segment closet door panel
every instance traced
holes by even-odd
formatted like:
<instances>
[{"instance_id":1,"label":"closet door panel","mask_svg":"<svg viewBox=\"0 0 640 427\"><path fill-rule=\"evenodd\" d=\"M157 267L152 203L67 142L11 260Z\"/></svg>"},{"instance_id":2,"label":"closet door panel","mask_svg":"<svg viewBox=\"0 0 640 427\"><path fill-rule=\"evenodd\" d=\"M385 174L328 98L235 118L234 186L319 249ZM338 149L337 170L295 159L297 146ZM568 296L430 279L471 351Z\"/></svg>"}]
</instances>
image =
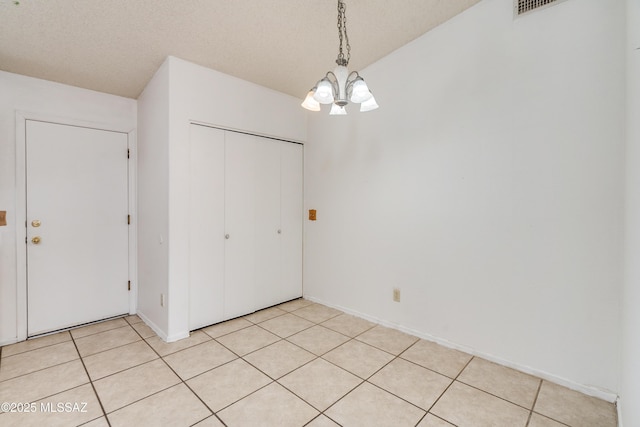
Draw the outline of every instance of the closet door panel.
<instances>
[{"instance_id":1,"label":"closet door panel","mask_svg":"<svg viewBox=\"0 0 640 427\"><path fill-rule=\"evenodd\" d=\"M253 136L232 132L226 132L225 149L226 170L225 177L225 271L224 315L228 319L252 312L256 309L255 286L255 215L257 203L256 194L256 187L257 139Z\"/></svg>"},{"instance_id":2,"label":"closet door panel","mask_svg":"<svg viewBox=\"0 0 640 427\"><path fill-rule=\"evenodd\" d=\"M224 131L197 125L190 125L190 229L189 302L189 325L192 330L223 320L224 270L225 248L224 238L225 228L224 211L225 189L225 154Z\"/></svg>"},{"instance_id":3,"label":"closet door panel","mask_svg":"<svg viewBox=\"0 0 640 427\"><path fill-rule=\"evenodd\" d=\"M281 142L281 216L282 232L281 236L282 260L281 284L276 288L281 301L302 297L302 270L303 262L302 258L303 230L303 146L299 144Z\"/></svg>"},{"instance_id":4,"label":"closet door panel","mask_svg":"<svg viewBox=\"0 0 640 427\"><path fill-rule=\"evenodd\" d=\"M280 142L262 138L257 138L256 180L255 242L256 284L255 292L257 308L264 308L282 302L278 293L273 291L281 285L281 229L280 216L281 212L280 197Z\"/></svg>"}]
</instances>

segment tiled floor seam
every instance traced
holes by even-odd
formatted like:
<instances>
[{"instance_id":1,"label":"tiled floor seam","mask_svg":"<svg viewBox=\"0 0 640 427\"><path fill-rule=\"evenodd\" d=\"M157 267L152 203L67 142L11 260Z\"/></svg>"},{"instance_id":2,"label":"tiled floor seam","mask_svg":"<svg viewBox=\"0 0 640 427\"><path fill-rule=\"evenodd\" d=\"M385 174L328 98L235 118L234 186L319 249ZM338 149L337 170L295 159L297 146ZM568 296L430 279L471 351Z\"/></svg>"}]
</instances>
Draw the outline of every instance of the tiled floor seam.
<instances>
[{"instance_id":1,"label":"tiled floor seam","mask_svg":"<svg viewBox=\"0 0 640 427\"><path fill-rule=\"evenodd\" d=\"M276 383L295 395L310 406L313 407L310 403L298 396L290 390L285 387L266 373L253 364L248 361L244 357L254 353L278 342L285 340L285 339L278 336L280 339L273 343L268 344L242 356L235 352L230 348L204 332L208 336L214 341L232 353L236 358L208 370L188 379L190 380L239 359L242 360L264 375L268 377L271 381L265 385L242 397L217 411L213 411L189 385L173 369L156 350L152 348L169 368L178 376L183 384L204 404L207 409L211 411L214 416L226 426L226 425L217 414L225 409L242 400L252 395L275 382ZM315 356L317 357L290 372L292 372L318 358L320 356ZM235 331L228 333L230 334L249 327L248 325L246 328L241 328ZM259 326L259 323L254 323L252 326ZM265 328L260 328L266 331L272 333ZM174 354L180 352L178 351L170 354ZM244 319L244 316L239 317ZM223 335L217 338L225 336ZM278 317L283 315L273 317ZM201 420L197 422L203 421Z\"/></svg>"},{"instance_id":2,"label":"tiled floor seam","mask_svg":"<svg viewBox=\"0 0 640 427\"><path fill-rule=\"evenodd\" d=\"M78 337L74 337L73 335L73 331L79 329L83 327L73 328L69 330L68 331L71 337L75 339L79 339L96 335L100 333L107 332L113 330L122 328L127 327L132 327L133 329L133 325L129 324L125 319L126 325L121 325L91 333ZM110 319L107 321L110 321L118 319L118 318L114 319ZM123 319L125 318L122 317L118 317ZM87 326L92 326L93 324L89 325ZM95 324L99 324L101 323L97 323Z\"/></svg>"},{"instance_id":3,"label":"tiled floor seam","mask_svg":"<svg viewBox=\"0 0 640 427\"><path fill-rule=\"evenodd\" d=\"M475 357L476 356L472 356L468 362L465 365L458 373L454 379L451 382L432 404L426 412L429 414L433 408L438 402L447 392L451 387L457 380L457 379ZM451 422L441 417L437 417L442 419L451 424L454 424ZM438 415L432 414L436 416Z\"/></svg>"},{"instance_id":4,"label":"tiled floor seam","mask_svg":"<svg viewBox=\"0 0 640 427\"><path fill-rule=\"evenodd\" d=\"M314 354L314 358L283 375L277 379L274 379L265 372L260 369L244 358L244 357L261 350L276 343L271 343L252 352L240 357L244 361L271 379L276 383L281 386L308 405L320 412L318 416L314 417L314 419L324 414L324 412L341 400L350 393L366 381L356 375L341 367L321 357L323 356ZM324 410L319 409L311 403L306 400L280 382L279 380L309 364L315 361L320 358L331 364L344 371L356 376L357 378L361 380L354 388L350 390L334 402L328 407ZM316 322L310 321L313 325L306 328L289 336L292 336L305 330L312 328L316 326L321 326L321 324ZM285 338L281 338L278 342L283 341L283 340L303 350L308 351L302 347L290 341ZM349 338L346 342L342 343L338 346L343 345L350 341L354 340L354 338L341 333L338 331L333 331ZM239 400L241 400L245 398L263 388L271 384L271 383L266 385ZM336 348L333 348L322 354L324 355ZM298 316L300 318L309 321L309 320L302 317ZM253 325L259 326L262 322ZM273 333L265 328L261 328L267 331ZM322 321L324 322L331 319L327 319ZM336 317L341 314L336 315L331 318ZM268 319L264 321L271 320L272 319ZM232 406L231 404L226 407ZM294 314L293 312L288 312Z\"/></svg>"},{"instance_id":5,"label":"tiled floor seam","mask_svg":"<svg viewBox=\"0 0 640 427\"><path fill-rule=\"evenodd\" d=\"M83 357L81 356L73 335L70 334L71 338L77 353L78 353L81 363L86 374L94 394L100 406L102 412L102 416L104 417L107 422L107 426L111 427L110 421L107 417L105 409L103 404L93 382L85 364ZM96 418L97 419L100 417Z\"/></svg>"},{"instance_id":6,"label":"tiled floor seam","mask_svg":"<svg viewBox=\"0 0 640 427\"><path fill-rule=\"evenodd\" d=\"M250 326L245 326L233 331L224 334L216 337L211 336L211 335L204 330L208 328L215 325L216 324L212 325L206 326L197 330L196 331L202 331L205 335L209 336L212 339L216 340L219 338L232 334L241 330L246 329L252 326L255 326L255 324L249 325ZM196 332L192 331L189 333ZM231 319L234 320L236 319Z\"/></svg>"},{"instance_id":7,"label":"tiled floor seam","mask_svg":"<svg viewBox=\"0 0 640 427\"><path fill-rule=\"evenodd\" d=\"M429 414L429 410L423 408L392 392L388 390L384 389L384 388L373 383L368 381L364 381L367 383L381 390L382 391L392 395L393 396L417 408L422 411L425 411L425 417L427 412ZM430 408L432 407L436 403L432 404Z\"/></svg>"},{"instance_id":8,"label":"tiled floor seam","mask_svg":"<svg viewBox=\"0 0 640 427\"><path fill-rule=\"evenodd\" d=\"M511 404L517 406L530 412L529 419L531 415L531 412L533 412L533 404L531 408L527 408L527 407L509 400L505 398L483 389L479 387L465 382L458 379L457 379L453 381L455 382L456 381L461 384L463 384L469 387L484 393L501 400ZM535 401L534 404L535 406Z\"/></svg>"},{"instance_id":9,"label":"tiled floor seam","mask_svg":"<svg viewBox=\"0 0 640 427\"><path fill-rule=\"evenodd\" d=\"M261 323L267 322L266 321L256 324L253 326L257 326L266 331L277 336L282 339L286 339L301 332L305 331L312 328L316 326L318 326L319 325L314 323L314 324L310 326L300 330L286 337L283 337L272 331L266 328L261 326Z\"/></svg>"},{"instance_id":10,"label":"tiled floor seam","mask_svg":"<svg viewBox=\"0 0 640 427\"><path fill-rule=\"evenodd\" d=\"M71 341L71 339L63 341L57 342L53 344L46 345L32 349L27 350L13 354L12 354L8 356L2 357L1 350L0 351L0 365L2 362L2 360L7 358L16 356L33 351L42 349L64 343L65 342ZM22 341L25 342L27 341Z\"/></svg>"},{"instance_id":11,"label":"tiled floor seam","mask_svg":"<svg viewBox=\"0 0 640 427\"><path fill-rule=\"evenodd\" d=\"M311 322L315 324L315 325L319 325L322 326L321 324L338 316L344 314L342 313L338 313L330 317L319 322L314 322L316 321L311 320L300 315L296 315L295 312L296 311L301 310L299 309L289 313L295 315L300 318ZM301 309L305 308L306 307L302 307ZM334 332L338 332L340 331L336 331ZM331 328L326 328L329 329Z\"/></svg>"},{"instance_id":12,"label":"tiled floor seam","mask_svg":"<svg viewBox=\"0 0 640 427\"><path fill-rule=\"evenodd\" d=\"M536 414L552 420L564 426L568 427L572 427L572 426L560 421L553 418L547 415L537 412L534 410L542 387L543 379L539 379L539 383L535 398L532 407L527 424L527 427L529 426L530 420L535 412L535 414Z\"/></svg>"},{"instance_id":13,"label":"tiled floor seam","mask_svg":"<svg viewBox=\"0 0 640 427\"><path fill-rule=\"evenodd\" d=\"M453 378L443 373L431 368L422 365L418 363L411 360L406 359L401 355L405 352L402 353L395 358L397 358L403 361L424 369L442 376L454 381L458 378L457 377Z\"/></svg>"},{"instance_id":14,"label":"tiled floor seam","mask_svg":"<svg viewBox=\"0 0 640 427\"><path fill-rule=\"evenodd\" d=\"M250 365L269 378L273 380L272 384L274 382L281 386L298 398L313 408L319 411L320 413L318 416L324 412L317 408L309 402L288 388L283 384L279 382L279 380L290 374L313 362L322 357L321 355L317 355L313 353L310 353L316 356L312 359L304 363L296 368L285 374L276 379L274 379L269 375L258 367L253 364L249 361L245 359L245 356L252 354L261 350L269 346L281 341L285 341L303 350L308 351L304 348L290 341L285 338L281 338L280 340L275 343L272 343L260 348L255 350L250 353L246 354L243 356L239 356L241 359ZM308 328L303 329L306 330L319 325L320 324L310 321L314 324ZM267 386L272 383L269 383L263 387L257 390L250 394L250 395ZM348 392L334 403L334 404L348 394L351 390ZM303 331L301 330L290 336L292 336ZM274 332L269 331L265 328L261 328L271 333ZM343 370L345 369L335 365L334 365ZM260 326L260 324L253 324L256 326ZM302 319L307 320L303 318L299 316L298 317ZM362 384L362 380L358 385ZM226 407L231 406L230 404ZM334 349L328 350L330 351ZM329 352L323 353L325 354ZM248 397L248 395L244 397ZM347 372L349 371L344 370ZM291 312L286 312L289 313Z\"/></svg>"},{"instance_id":15,"label":"tiled floor seam","mask_svg":"<svg viewBox=\"0 0 640 427\"><path fill-rule=\"evenodd\" d=\"M397 355L379 347L373 344L357 339L357 338L363 334L364 334L364 332L355 337L353 337L353 339L358 341L359 342L370 346L378 350L382 351L391 355L395 357L393 358L399 357L402 353L415 344L414 342L413 344L406 349L402 351L398 354Z\"/></svg>"},{"instance_id":16,"label":"tiled floor seam","mask_svg":"<svg viewBox=\"0 0 640 427\"><path fill-rule=\"evenodd\" d=\"M243 396L239 398L235 401L221 408L217 411L211 411L216 415L221 412L239 402L245 399L263 389L273 384L278 382L274 380L272 380L269 376L270 382ZM207 406L207 407L210 411L212 409ZM193 393L197 396L195 392ZM307 403L308 404L309 403L305 401L305 403ZM282 384L277 383L280 385ZM288 388L287 391L289 391Z\"/></svg>"},{"instance_id":17,"label":"tiled floor seam","mask_svg":"<svg viewBox=\"0 0 640 427\"><path fill-rule=\"evenodd\" d=\"M149 346L159 357L170 370L179 378L181 383L211 412L211 416L216 418L226 427L226 425L217 415L215 411L206 404L203 400L187 383L170 365L154 348L149 345ZM213 369L209 370L190 378L191 379L210 371L216 368L211 368ZM196 424L200 422L210 417L207 417L198 421ZM231 361L222 364L217 367L219 367L231 362ZM177 384L167 388L175 387ZM145 399L151 396L145 396L144 400ZM169 354L174 354L179 352L171 353ZM194 347L192 346L187 348ZM212 338L212 340L216 340Z\"/></svg>"},{"instance_id":18,"label":"tiled floor seam","mask_svg":"<svg viewBox=\"0 0 640 427\"><path fill-rule=\"evenodd\" d=\"M531 411L531 415L532 417L534 413L535 414L550 420L554 421L554 422L563 426L570 427L583 427L581 426L574 426L570 425L549 416L535 411Z\"/></svg>"},{"instance_id":19,"label":"tiled floor seam","mask_svg":"<svg viewBox=\"0 0 640 427\"><path fill-rule=\"evenodd\" d=\"M152 351L154 351L158 357L180 380L180 381L184 383L181 378L168 364L164 359L146 340L147 339L142 338L141 334L130 324L128 326L141 337L142 341L150 347ZM157 394L162 392L172 387L174 387L178 384L175 384L170 386L156 392L148 395L142 398L128 403L128 404L116 409L109 413L112 413L132 405L140 401ZM91 377L89 377L97 397L100 403L106 418L110 427L110 422L106 412L103 407L98 394L93 385L93 381L91 381ZM124 372L135 367L130 367L119 372ZM141 366L147 363L151 363L148 361L135 366ZM112 350L113 349L109 349L102 352ZM115 374L110 375L103 378L106 378ZM115 348L123 347L124 346L114 347ZM154 361L159 359L153 359ZM127 345L129 344L124 344ZM100 353L95 353L98 354ZM83 364L84 366L84 361Z\"/></svg>"},{"instance_id":20,"label":"tiled floor seam","mask_svg":"<svg viewBox=\"0 0 640 427\"><path fill-rule=\"evenodd\" d=\"M0 381L0 384L4 383L4 382L12 380L36 373L44 371L51 368L56 367L76 360L80 360L83 359L79 356L77 359L73 359L61 362L50 366L44 367L44 368L32 371L9 378Z\"/></svg>"},{"instance_id":21,"label":"tiled floor seam","mask_svg":"<svg viewBox=\"0 0 640 427\"><path fill-rule=\"evenodd\" d=\"M347 392L326 408L322 410L318 408L293 391L288 388L283 384L277 381L276 382L283 387L300 399L318 411L322 414L337 403L344 398L354 390L362 385L366 381L361 379L360 377L357 377L360 381L357 385ZM310 361L306 364L311 363ZM347 372L349 371L344 370ZM314 359L315 360L318 358Z\"/></svg>"},{"instance_id":22,"label":"tiled floor seam","mask_svg":"<svg viewBox=\"0 0 640 427\"><path fill-rule=\"evenodd\" d=\"M531 421L532 416L533 414L533 410L535 407L541 388L542 384L542 380L539 380L539 383L536 392L529 415L527 420L526 427L528 427Z\"/></svg>"},{"instance_id":23,"label":"tiled floor seam","mask_svg":"<svg viewBox=\"0 0 640 427\"><path fill-rule=\"evenodd\" d=\"M189 386L168 363L157 351L157 350L147 343L153 352L154 351L158 357L176 376L180 381L177 383L143 397L134 401L128 403L128 404L116 409L108 414L116 412L141 401L150 397L156 395L180 384L185 385L190 392L212 413L212 415L219 419L214 411L201 399L199 395L192 390ZM108 415L106 412L94 387L94 391L100 403L108 423L111 426ZM150 361L137 365L140 366L152 362ZM132 327L136 333L140 334ZM127 369L120 372L123 372L132 368ZM203 421L201 419L197 422ZM158 360L157 358L152 361ZM143 339L143 341L147 341ZM223 423L223 425L227 425ZM93 381L92 386L93 388Z\"/></svg>"}]
</instances>

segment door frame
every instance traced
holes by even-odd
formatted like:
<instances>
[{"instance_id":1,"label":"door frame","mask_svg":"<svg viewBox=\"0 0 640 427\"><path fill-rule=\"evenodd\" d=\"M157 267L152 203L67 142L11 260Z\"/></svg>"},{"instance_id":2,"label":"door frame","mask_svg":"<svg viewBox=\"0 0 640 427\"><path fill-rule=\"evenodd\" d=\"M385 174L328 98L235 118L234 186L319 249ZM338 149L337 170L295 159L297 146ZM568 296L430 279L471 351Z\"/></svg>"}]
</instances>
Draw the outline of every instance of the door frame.
<instances>
[{"instance_id":1,"label":"door frame","mask_svg":"<svg viewBox=\"0 0 640 427\"><path fill-rule=\"evenodd\" d=\"M26 340L28 333L27 306L27 263L26 246L27 232L26 223L27 219L26 210L26 121L30 120L109 131L119 132L127 134L129 154L128 171L128 194L129 212L131 219L128 231L129 266L128 275L131 282L131 289L129 293L129 314L135 314L137 310L137 296L138 292L137 279L137 144L137 133L135 128L126 127L119 121L95 122L43 113L23 111L16 111L16 140L15 144L16 152L16 181L15 185L16 197L16 269L17 273L16 286L16 335L18 341ZM25 223L25 227L20 226Z\"/></svg>"}]
</instances>

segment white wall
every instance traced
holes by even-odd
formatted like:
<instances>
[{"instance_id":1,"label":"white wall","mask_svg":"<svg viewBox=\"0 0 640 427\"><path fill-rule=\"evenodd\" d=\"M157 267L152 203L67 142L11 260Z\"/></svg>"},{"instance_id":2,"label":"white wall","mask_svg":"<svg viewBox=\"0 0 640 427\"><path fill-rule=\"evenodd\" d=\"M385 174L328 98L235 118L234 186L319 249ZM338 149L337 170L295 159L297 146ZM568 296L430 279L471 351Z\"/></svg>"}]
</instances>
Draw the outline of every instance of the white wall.
<instances>
[{"instance_id":1,"label":"white wall","mask_svg":"<svg viewBox=\"0 0 640 427\"><path fill-rule=\"evenodd\" d=\"M632 427L640 424L640 353L640 263L638 258L640 254L640 61L640 2L636 0L627 0L627 29L628 33L627 54L627 105L626 200L626 212L625 279L623 297L623 317L622 378L621 403L624 426Z\"/></svg>"},{"instance_id":2,"label":"white wall","mask_svg":"<svg viewBox=\"0 0 640 427\"><path fill-rule=\"evenodd\" d=\"M0 345L16 341L19 335L17 328L17 247L24 248L24 244L16 246L16 111L21 111L68 120L114 125L120 128L134 130L136 125L136 100L119 97L0 71L0 210L7 210L8 227L0 227Z\"/></svg>"},{"instance_id":3,"label":"white wall","mask_svg":"<svg viewBox=\"0 0 640 427\"><path fill-rule=\"evenodd\" d=\"M138 219L138 314L165 340L168 322L168 306L160 307L160 294L168 295L168 257L169 251L167 241L169 234L169 114L169 67L166 61L157 71L138 99Z\"/></svg>"},{"instance_id":4,"label":"white wall","mask_svg":"<svg viewBox=\"0 0 640 427\"><path fill-rule=\"evenodd\" d=\"M598 390L619 391L620 308L622 273L625 122L624 2L613 0L569 0L514 20L512 0L485 0L361 72L382 107L361 115L354 108L348 117L329 117L325 111L310 116L305 168L307 208L317 208L318 221L306 223L304 283L305 296L461 347L574 387L595 387L594 395L614 396ZM401 287L402 303L392 302L392 287Z\"/></svg>"},{"instance_id":5,"label":"white wall","mask_svg":"<svg viewBox=\"0 0 640 427\"><path fill-rule=\"evenodd\" d=\"M167 299L166 328L160 327L167 340L172 341L187 336L189 329L188 323L189 283L189 211L189 123L194 122L205 123L229 129L242 130L261 135L299 141L303 141L306 136L306 116L299 106L300 100L274 91L170 56L162 67L168 67L168 82L165 77L158 90L168 92L169 111L166 117L168 125L168 181L160 180L154 183L150 181L144 191L162 191L168 185L168 238L166 243L168 250L168 279L166 283ZM140 288L150 286L151 293L140 294L139 307L159 307L159 292L166 287L144 282L140 276ZM140 118L147 114L143 111L152 105L140 99ZM140 145L145 144L142 123L139 133ZM141 173L144 168L143 153L140 153ZM148 207L140 206L140 210L153 211ZM144 219L141 212L141 230ZM141 261L140 274L144 267ZM165 131L163 126L162 139Z\"/></svg>"}]
</instances>

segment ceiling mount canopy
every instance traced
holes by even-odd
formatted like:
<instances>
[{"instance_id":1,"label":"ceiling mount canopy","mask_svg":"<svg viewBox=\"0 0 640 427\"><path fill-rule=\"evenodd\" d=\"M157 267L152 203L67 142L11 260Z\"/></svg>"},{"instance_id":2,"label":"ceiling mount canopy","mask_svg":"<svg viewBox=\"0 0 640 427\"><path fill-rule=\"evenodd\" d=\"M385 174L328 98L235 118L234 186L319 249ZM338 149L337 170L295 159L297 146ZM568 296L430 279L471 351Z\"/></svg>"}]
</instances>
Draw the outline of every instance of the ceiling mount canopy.
<instances>
[{"instance_id":1,"label":"ceiling mount canopy","mask_svg":"<svg viewBox=\"0 0 640 427\"><path fill-rule=\"evenodd\" d=\"M363 79L357 71L349 72L347 68L350 58L351 48L349 42L346 25L346 6L343 0L338 0L338 16L337 25L339 37L339 49L336 61L337 67L332 71L330 71L309 91L301 106L311 111L320 111L320 104L333 104L329 115L343 115L347 114L345 107L349 102L359 103L361 112L370 111L379 107Z\"/></svg>"}]
</instances>

